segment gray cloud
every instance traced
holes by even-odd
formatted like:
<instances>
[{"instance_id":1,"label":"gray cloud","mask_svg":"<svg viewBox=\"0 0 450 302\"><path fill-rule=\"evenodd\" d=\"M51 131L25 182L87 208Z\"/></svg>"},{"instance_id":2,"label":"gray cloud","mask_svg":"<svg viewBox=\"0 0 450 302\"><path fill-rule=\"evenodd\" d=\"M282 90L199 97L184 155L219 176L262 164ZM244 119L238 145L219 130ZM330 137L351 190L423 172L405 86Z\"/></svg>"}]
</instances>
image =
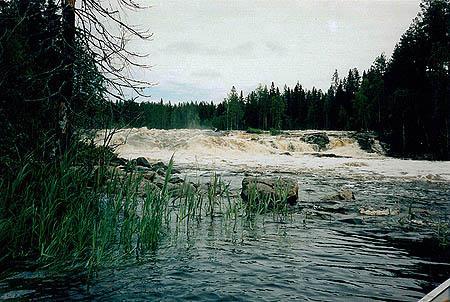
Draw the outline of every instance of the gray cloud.
<instances>
[{"instance_id":1,"label":"gray cloud","mask_svg":"<svg viewBox=\"0 0 450 302\"><path fill-rule=\"evenodd\" d=\"M229 56L244 55L251 54L254 50L254 42L248 42L242 43L234 47L223 48L222 46L213 47L207 46L201 43L194 42L188 41L180 41L168 44L162 51L175 54L203 55L210 56Z\"/></svg>"},{"instance_id":2,"label":"gray cloud","mask_svg":"<svg viewBox=\"0 0 450 302\"><path fill-rule=\"evenodd\" d=\"M215 79L219 79L223 78L223 75L219 72L215 70L209 69L203 69L201 70L195 71L191 73L191 76L195 78L200 78Z\"/></svg>"},{"instance_id":3,"label":"gray cloud","mask_svg":"<svg viewBox=\"0 0 450 302\"><path fill-rule=\"evenodd\" d=\"M287 52L287 48L280 43L280 42L271 41L268 41L264 42L264 44L267 49L272 52L279 55L285 54Z\"/></svg>"},{"instance_id":4,"label":"gray cloud","mask_svg":"<svg viewBox=\"0 0 450 302\"><path fill-rule=\"evenodd\" d=\"M383 52L388 56L419 10L419 0L362 0L354 1L332 0L286 0L282 1L264 0L253 1L205 0L150 0L152 8L133 16L133 23L148 27L155 33L153 41L145 44L137 41L133 44L136 49L151 54L145 63L154 66L146 79L160 84L151 94L156 98L170 96L172 100L195 87L190 93L197 93L199 98L209 94L209 99L221 100L233 85L240 89L252 89L260 83L267 84L274 80L278 86L293 85L298 81L305 87L329 88L332 73L336 68L342 76L351 68L357 67L361 71L370 67L376 56ZM187 89L171 84L171 80L187 84Z\"/></svg>"}]
</instances>

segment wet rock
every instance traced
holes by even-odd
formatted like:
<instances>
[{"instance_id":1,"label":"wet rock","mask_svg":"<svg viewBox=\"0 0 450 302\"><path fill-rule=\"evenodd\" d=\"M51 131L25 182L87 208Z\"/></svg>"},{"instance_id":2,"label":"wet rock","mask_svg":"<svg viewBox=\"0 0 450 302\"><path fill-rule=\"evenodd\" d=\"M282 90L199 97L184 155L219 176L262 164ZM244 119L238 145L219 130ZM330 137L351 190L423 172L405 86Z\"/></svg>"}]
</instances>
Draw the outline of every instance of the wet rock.
<instances>
[{"instance_id":1,"label":"wet rock","mask_svg":"<svg viewBox=\"0 0 450 302\"><path fill-rule=\"evenodd\" d=\"M361 149L369 153L372 153L385 154L385 147L383 147L381 143L380 143L376 134L372 132L359 132L354 135L354 136L358 143Z\"/></svg>"},{"instance_id":2,"label":"wet rock","mask_svg":"<svg viewBox=\"0 0 450 302\"><path fill-rule=\"evenodd\" d=\"M280 155L292 156L293 155L289 152L282 152L284 153L280 153Z\"/></svg>"},{"instance_id":3,"label":"wet rock","mask_svg":"<svg viewBox=\"0 0 450 302\"><path fill-rule=\"evenodd\" d=\"M169 182L173 184L181 184L185 182L185 180L177 176L174 176L170 178Z\"/></svg>"},{"instance_id":4,"label":"wet rock","mask_svg":"<svg viewBox=\"0 0 450 302\"><path fill-rule=\"evenodd\" d=\"M157 176L157 173L153 171L150 171L146 173L145 172L143 176L144 178L145 179L150 181L153 182Z\"/></svg>"},{"instance_id":5,"label":"wet rock","mask_svg":"<svg viewBox=\"0 0 450 302\"><path fill-rule=\"evenodd\" d=\"M151 165L147 159L143 157L139 157L135 159L131 161L131 162L137 166L149 168L151 168Z\"/></svg>"},{"instance_id":6,"label":"wet rock","mask_svg":"<svg viewBox=\"0 0 450 302\"><path fill-rule=\"evenodd\" d=\"M159 170L166 171L168 168L168 166L164 163L160 161L155 163L154 163L149 166L153 171L157 171Z\"/></svg>"},{"instance_id":7,"label":"wet rock","mask_svg":"<svg viewBox=\"0 0 450 302\"><path fill-rule=\"evenodd\" d=\"M128 164L128 160L123 158L117 157L115 158L113 158L110 163L111 166L126 166Z\"/></svg>"},{"instance_id":8,"label":"wet rock","mask_svg":"<svg viewBox=\"0 0 450 302\"><path fill-rule=\"evenodd\" d=\"M328 196L325 197L321 200L330 201L336 200L343 201L350 201L355 200L355 196L353 192L351 190L344 188L335 194Z\"/></svg>"},{"instance_id":9,"label":"wet rock","mask_svg":"<svg viewBox=\"0 0 450 302\"><path fill-rule=\"evenodd\" d=\"M159 175L157 172L152 171L144 175L144 180L141 184L139 189L141 193L141 195L145 197L147 194L148 190L153 191L161 191L164 187L165 181L165 177ZM182 195L182 192L188 189L195 191L197 190L194 184L186 181L178 177L173 177L166 183L167 192L174 197Z\"/></svg>"},{"instance_id":10,"label":"wet rock","mask_svg":"<svg viewBox=\"0 0 450 302\"><path fill-rule=\"evenodd\" d=\"M131 161L135 166L135 170L139 170L141 172L149 171L153 171L164 177L168 169L168 165L160 161L152 163L147 160L147 159L143 157L139 157ZM180 171L172 167L171 174L178 174L181 172Z\"/></svg>"},{"instance_id":11,"label":"wet rock","mask_svg":"<svg viewBox=\"0 0 450 302\"><path fill-rule=\"evenodd\" d=\"M347 189L342 189L339 193L338 195L340 200L347 200L345 201L355 200L355 198L354 194L351 190Z\"/></svg>"},{"instance_id":12,"label":"wet rock","mask_svg":"<svg viewBox=\"0 0 450 302\"><path fill-rule=\"evenodd\" d=\"M368 208L368 209L361 208L360 210L360 214L362 215L369 216L389 216L398 215L400 211L396 210L391 210L390 208L380 209L376 210L372 208Z\"/></svg>"},{"instance_id":13,"label":"wet rock","mask_svg":"<svg viewBox=\"0 0 450 302\"><path fill-rule=\"evenodd\" d=\"M303 141L308 143L317 145L319 151L326 150L330 141L326 133L310 133L306 134L301 138Z\"/></svg>"},{"instance_id":14,"label":"wet rock","mask_svg":"<svg viewBox=\"0 0 450 302\"><path fill-rule=\"evenodd\" d=\"M274 200L280 200L284 198L283 194L286 194L286 199L288 203L292 205L297 203L298 197L298 183L290 178L267 178L245 177L242 182L241 196L244 201L248 201L254 193L256 194L255 198L259 201L264 200L268 198Z\"/></svg>"}]
</instances>

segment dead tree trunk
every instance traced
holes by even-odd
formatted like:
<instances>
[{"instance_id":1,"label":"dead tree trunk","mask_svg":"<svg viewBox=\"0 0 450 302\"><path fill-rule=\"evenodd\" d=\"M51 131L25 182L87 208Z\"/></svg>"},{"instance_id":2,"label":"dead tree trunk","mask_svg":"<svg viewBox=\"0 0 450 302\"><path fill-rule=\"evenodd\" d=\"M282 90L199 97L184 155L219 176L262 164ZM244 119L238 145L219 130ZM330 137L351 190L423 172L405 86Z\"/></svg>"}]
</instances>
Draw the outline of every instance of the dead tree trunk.
<instances>
[{"instance_id":1,"label":"dead tree trunk","mask_svg":"<svg viewBox=\"0 0 450 302\"><path fill-rule=\"evenodd\" d=\"M61 87L61 94L59 99L58 114L59 125L58 126L58 135L60 154L64 154L67 150L70 143L71 133L72 132L70 124L70 107L73 96L73 79L74 73L73 69L75 58L75 0L64 0L62 3L62 19L63 47L63 67Z\"/></svg>"}]
</instances>

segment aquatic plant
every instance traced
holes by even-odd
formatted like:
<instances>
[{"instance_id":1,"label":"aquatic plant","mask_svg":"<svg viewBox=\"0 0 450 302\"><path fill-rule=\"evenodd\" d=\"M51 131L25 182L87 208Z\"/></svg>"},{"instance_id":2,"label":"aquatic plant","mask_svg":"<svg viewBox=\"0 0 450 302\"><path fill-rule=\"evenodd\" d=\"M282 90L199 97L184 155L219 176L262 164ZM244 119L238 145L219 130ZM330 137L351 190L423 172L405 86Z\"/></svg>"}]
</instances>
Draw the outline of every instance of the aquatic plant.
<instances>
[{"instance_id":1,"label":"aquatic plant","mask_svg":"<svg viewBox=\"0 0 450 302\"><path fill-rule=\"evenodd\" d=\"M174 222L177 228L182 224L189 225L191 221L222 216L235 230L238 219L252 220L259 215L272 211L278 218L289 213L286 205L287 191L281 186L277 186L277 197L269 195L261 196L255 188L251 188L248 201L243 202L240 196L234 195L230 189L230 184L223 181L219 175L214 173L207 188L184 181L174 196L169 189L173 164L171 159L160 187L146 180L143 173L133 165L127 165L124 170L110 165L112 156L103 157L100 165L83 162L69 152L67 156L59 162L51 164L38 164L31 161L24 164L16 177L0 180L0 242L2 246L0 260L5 261L13 259L33 259L42 265L67 269L78 267L83 267L92 272L105 265L133 255L137 257L156 248Z\"/></svg>"}]
</instances>

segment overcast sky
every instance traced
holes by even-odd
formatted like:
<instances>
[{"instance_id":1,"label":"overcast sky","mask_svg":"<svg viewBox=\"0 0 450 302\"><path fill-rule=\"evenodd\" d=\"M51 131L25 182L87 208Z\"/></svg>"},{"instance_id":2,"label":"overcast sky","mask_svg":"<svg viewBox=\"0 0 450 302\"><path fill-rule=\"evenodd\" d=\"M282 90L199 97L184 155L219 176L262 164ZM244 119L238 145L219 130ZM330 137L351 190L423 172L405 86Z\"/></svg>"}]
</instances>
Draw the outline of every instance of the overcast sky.
<instances>
[{"instance_id":1,"label":"overcast sky","mask_svg":"<svg viewBox=\"0 0 450 302\"><path fill-rule=\"evenodd\" d=\"M133 42L132 47L148 53L147 63L153 65L152 70L140 71L138 75L158 84L149 91L152 100L188 101L192 100L221 101L233 85L246 93L254 89L259 83L270 84L273 80L277 86L294 85L298 81L306 88L316 87L325 90L329 88L331 76L336 68L342 76L355 66L361 71L368 68L376 57L383 52L390 56L395 45L419 11L419 1L408 0L386 1L350 1L338 0L330 1L308 0L152 0L148 2L152 7L135 15L130 15L131 22L149 27L154 34L153 42Z\"/></svg>"}]
</instances>

